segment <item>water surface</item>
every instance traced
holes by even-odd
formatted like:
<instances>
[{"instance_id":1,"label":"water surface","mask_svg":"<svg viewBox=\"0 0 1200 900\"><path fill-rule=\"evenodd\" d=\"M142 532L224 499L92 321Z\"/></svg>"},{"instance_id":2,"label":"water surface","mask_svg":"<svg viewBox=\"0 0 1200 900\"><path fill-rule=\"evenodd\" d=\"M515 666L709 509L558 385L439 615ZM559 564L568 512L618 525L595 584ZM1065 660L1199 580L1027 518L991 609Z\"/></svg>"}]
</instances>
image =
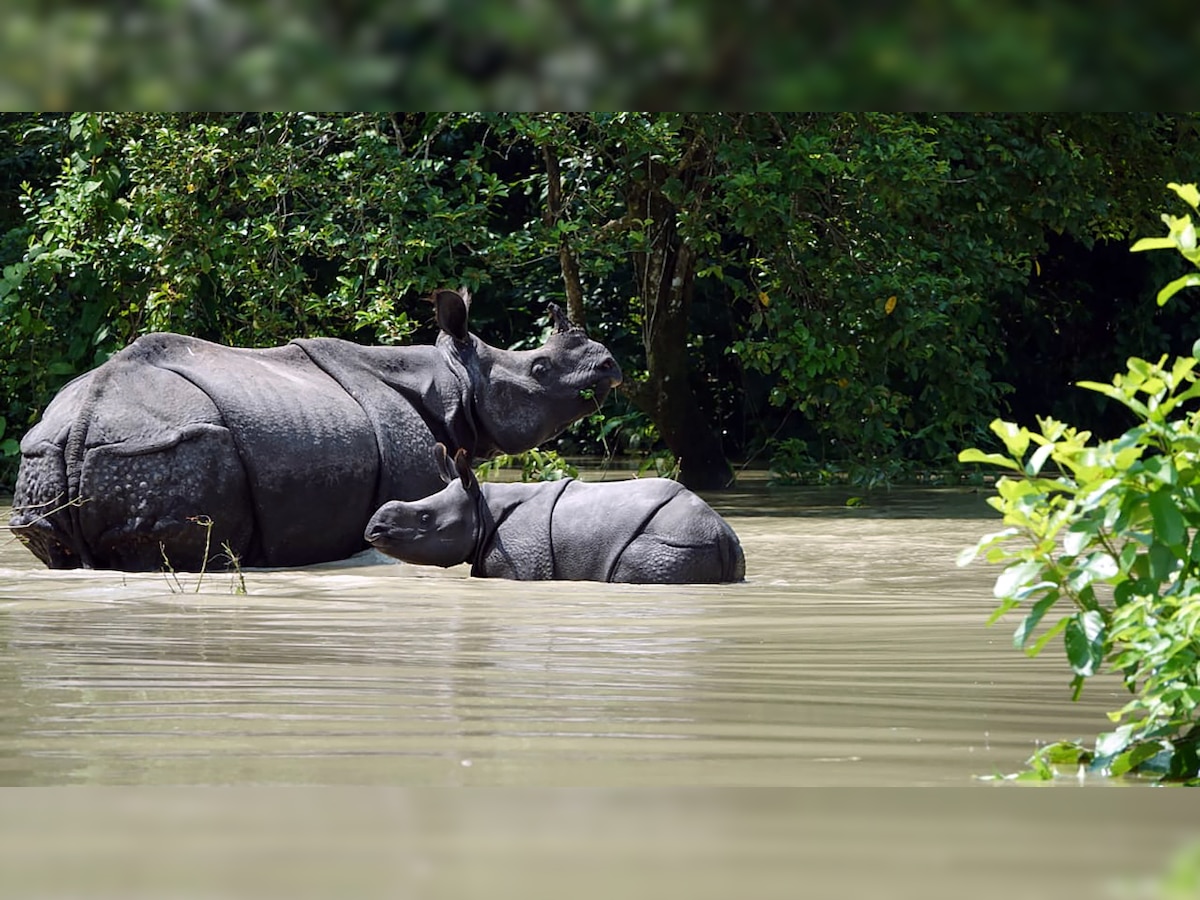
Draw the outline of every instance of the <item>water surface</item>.
<instances>
[{"instance_id":1,"label":"water surface","mask_svg":"<svg viewBox=\"0 0 1200 900\"><path fill-rule=\"evenodd\" d=\"M739 585L684 587L471 580L465 566L447 570L407 566L374 554L302 570L246 570L244 596L229 573L179 576L46 570L15 540L0 544L0 783L7 785L575 785L617 787L693 785L972 785L977 775L1017 770L1039 741L1089 737L1108 727L1104 713L1124 702L1114 681L1091 684L1079 704L1069 700L1069 673L1057 645L1034 661L1011 649L1012 621L985 629L995 572L982 564L956 569L957 552L999 524L980 493L958 489L895 490L870 494L864 507L849 508L841 491L753 487L709 498L735 528L746 550L748 579Z\"/></svg>"}]
</instances>

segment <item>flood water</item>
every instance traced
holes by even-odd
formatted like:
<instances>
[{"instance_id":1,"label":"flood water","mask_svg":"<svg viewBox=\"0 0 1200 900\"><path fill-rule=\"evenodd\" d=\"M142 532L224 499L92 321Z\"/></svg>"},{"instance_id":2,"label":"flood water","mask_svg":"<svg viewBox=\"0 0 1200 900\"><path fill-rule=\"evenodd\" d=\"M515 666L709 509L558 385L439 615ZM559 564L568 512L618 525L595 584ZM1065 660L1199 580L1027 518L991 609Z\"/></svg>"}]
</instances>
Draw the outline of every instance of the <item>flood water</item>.
<instances>
[{"instance_id":1,"label":"flood water","mask_svg":"<svg viewBox=\"0 0 1200 900\"><path fill-rule=\"evenodd\" d=\"M1113 786L1102 779L1063 777L1048 791L1015 789L976 776L1018 770L1040 740L1093 737L1123 700L1112 680L1091 685L1080 703L1069 701L1067 669L1057 646L1033 661L1010 648L1014 621L985 629L995 572L981 564L958 570L957 552L999 524L981 494L959 489L879 492L852 509L844 492L755 487L710 498L739 533L748 558L745 584L677 587L474 580L465 571L410 567L376 555L302 570L246 570L244 596L231 575L186 576L45 570L14 540L0 544L0 786L43 786L0 796L0 894L16 896L213 897L694 897L1147 897L1178 853L1200 854L1194 812L1179 791L1075 789ZM776 791L777 786L965 786L965 791ZM518 791L428 791L425 786L521 787ZM696 786L769 787L773 790L695 791ZM560 785L605 791L543 791Z\"/></svg>"},{"instance_id":2,"label":"flood water","mask_svg":"<svg viewBox=\"0 0 1200 900\"><path fill-rule=\"evenodd\" d=\"M404 565L375 554L302 570L246 570L244 596L227 573L179 576L46 570L15 540L0 545L0 783L8 785L246 784L608 786L720 785L861 786L971 785L979 775L1017 771L1039 741L1089 737L1106 728L1105 712L1122 704L1116 682L1092 684L1079 704L1068 699L1068 671L1058 646L1032 661L1010 647L1014 620L985 629L995 571L982 564L957 569L956 553L999 523L981 494L964 489L894 490L870 494L862 507L848 508L844 491L756 487L709 497L740 535L747 556L747 582L721 586L639 586L470 579L465 566L447 570Z\"/></svg>"}]
</instances>

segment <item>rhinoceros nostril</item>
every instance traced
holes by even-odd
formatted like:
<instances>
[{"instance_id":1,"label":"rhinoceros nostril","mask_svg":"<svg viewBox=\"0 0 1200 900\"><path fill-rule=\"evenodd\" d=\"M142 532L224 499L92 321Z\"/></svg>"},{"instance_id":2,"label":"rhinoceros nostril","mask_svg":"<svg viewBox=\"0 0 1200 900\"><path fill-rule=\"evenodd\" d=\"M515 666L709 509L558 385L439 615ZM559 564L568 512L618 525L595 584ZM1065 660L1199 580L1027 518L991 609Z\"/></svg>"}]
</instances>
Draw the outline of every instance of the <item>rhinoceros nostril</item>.
<instances>
[{"instance_id":1,"label":"rhinoceros nostril","mask_svg":"<svg viewBox=\"0 0 1200 900\"><path fill-rule=\"evenodd\" d=\"M622 374L615 360L612 356L607 356L598 364L597 371L610 381L610 387L615 387L622 382Z\"/></svg>"}]
</instances>

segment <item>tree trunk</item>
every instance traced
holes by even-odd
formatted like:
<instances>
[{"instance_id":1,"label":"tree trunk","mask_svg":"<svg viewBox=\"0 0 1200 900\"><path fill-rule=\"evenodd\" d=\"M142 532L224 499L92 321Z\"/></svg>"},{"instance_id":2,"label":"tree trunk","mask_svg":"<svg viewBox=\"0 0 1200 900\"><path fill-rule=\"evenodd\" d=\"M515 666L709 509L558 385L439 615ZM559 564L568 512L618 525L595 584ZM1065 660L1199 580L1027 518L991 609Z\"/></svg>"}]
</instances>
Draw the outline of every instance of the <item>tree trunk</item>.
<instances>
[{"instance_id":1,"label":"tree trunk","mask_svg":"<svg viewBox=\"0 0 1200 900\"><path fill-rule=\"evenodd\" d=\"M647 379L624 387L634 404L651 418L680 465L680 481L692 489L709 490L731 486L734 476L717 434L702 411L690 386L688 352L689 318L695 275L695 256L677 234L676 209L661 190L668 171L658 162L649 162L646 180L632 183L626 195L630 216L646 221L646 251L634 253L634 265L644 309L643 342L646 351ZM696 180L698 167L690 152L675 174L683 180Z\"/></svg>"},{"instance_id":2,"label":"tree trunk","mask_svg":"<svg viewBox=\"0 0 1200 900\"><path fill-rule=\"evenodd\" d=\"M566 297L568 317L572 323L584 328L586 322L580 273L576 259L567 238L564 234L560 239L558 252ZM546 225L552 228L560 219L563 212L561 171L557 154L548 142L541 147L547 175L547 201L544 219Z\"/></svg>"}]
</instances>

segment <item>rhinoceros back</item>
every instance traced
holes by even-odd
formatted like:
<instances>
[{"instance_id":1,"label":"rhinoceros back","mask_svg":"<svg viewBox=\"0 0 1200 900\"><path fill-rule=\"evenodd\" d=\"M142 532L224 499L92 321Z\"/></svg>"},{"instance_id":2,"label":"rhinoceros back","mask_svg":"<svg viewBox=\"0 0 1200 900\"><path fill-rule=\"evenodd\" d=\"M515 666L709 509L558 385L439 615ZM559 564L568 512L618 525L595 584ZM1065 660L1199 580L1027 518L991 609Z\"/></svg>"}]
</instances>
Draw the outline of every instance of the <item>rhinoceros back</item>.
<instances>
[{"instance_id":1,"label":"rhinoceros back","mask_svg":"<svg viewBox=\"0 0 1200 900\"><path fill-rule=\"evenodd\" d=\"M710 583L738 581L744 577L744 554L732 528L704 500L675 481L650 477L622 482L573 485L556 507L552 530L557 578L640 583Z\"/></svg>"},{"instance_id":2,"label":"rhinoceros back","mask_svg":"<svg viewBox=\"0 0 1200 900\"><path fill-rule=\"evenodd\" d=\"M245 487L235 450L216 408L191 382L146 361L161 349L155 340L146 337L63 388L23 440L11 527L36 555L52 567L92 566L137 569L163 565L161 543L175 546L174 535L186 536L171 563L183 568L200 564L204 535L189 516L209 515L223 521L215 531L217 548L225 539L239 552L250 534L244 524L225 521L224 510L240 505L245 519ZM215 489L202 489L215 479Z\"/></svg>"},{"instance_id":3,"label":"rhinoceros back","mask_svg":"<svg viewBox=\"0 0 1200 900\"><path fill-rule=\"evenodd\" d=\"M157 363L196 385L214 404L233 441L248 485L255 537L250 564L285 566L346 557L362 547L361 528L375 506L379 459L372 425L357 402L297 345L251 351L192 340L183 352L172 352Z\"/></svg>"},{"instance_id":4,"label":"rhinoceros back","mask_svg":"<svg viewBox=\"0 0 1200 900\"><path fill-rule=\"evenodd\" d=\"M694 493L672 480L653 478L601 483L585 483L569 479L547 484L483 484L488 520L483 523L481 544L471 572L475 576L534 580L551 579L646 583L713 583L739 581L745 576L744 554L735 533L719 514Z\"/></svg>"},{"instance_id":5,"label":"rhinoceros back","mask_svg":"<svg viewBox=\"0 0 1200 900\"><path fill-rule=\"evenodd\" d=\"M145 335L97 369L65 387L22 443L23 460L13 507L21 507L12 522L32 551L52 566L83 564L127 569L154 568L166 559L181 570L202 566L207 537L217 552L224 541L249 565L292 565L348 556L361 547L361 526L374 507L379 460L374 435L360 406L296 346L258 350L230 348L179 335ZM48 518L41 518L56 503L71 505ZM197 521L213 522L211 535L205 535ZM62 552L78 556L76 560L55 557Z\"/></svg>"},{"instance_id":6,"label":"rhinoceros back","mask_svg":"<svg viewBox=\"0 0 1200 900\"><path fill-rule=\"evenodd\" d=\"M629 582L719 583L742 581L745 575L744 553L736 534L726 521L699 496L686 489L679 491L648 520L640 533L627 545L609 580Z\"/></svg>"},{"instance_id":7,"label":"rhinoceros back","mask_svg":"<svg viewBox=\"0 0 1200 900\"><path fill-rule=\"evenodd\" d=\"M648 523L686 489L676 482L667 479L654 478L598 483L571 482L554 509L551 536L556 577L561 579L611 581L620 561L630 544L643 533Z\"/></svg>"}]
</instances>

